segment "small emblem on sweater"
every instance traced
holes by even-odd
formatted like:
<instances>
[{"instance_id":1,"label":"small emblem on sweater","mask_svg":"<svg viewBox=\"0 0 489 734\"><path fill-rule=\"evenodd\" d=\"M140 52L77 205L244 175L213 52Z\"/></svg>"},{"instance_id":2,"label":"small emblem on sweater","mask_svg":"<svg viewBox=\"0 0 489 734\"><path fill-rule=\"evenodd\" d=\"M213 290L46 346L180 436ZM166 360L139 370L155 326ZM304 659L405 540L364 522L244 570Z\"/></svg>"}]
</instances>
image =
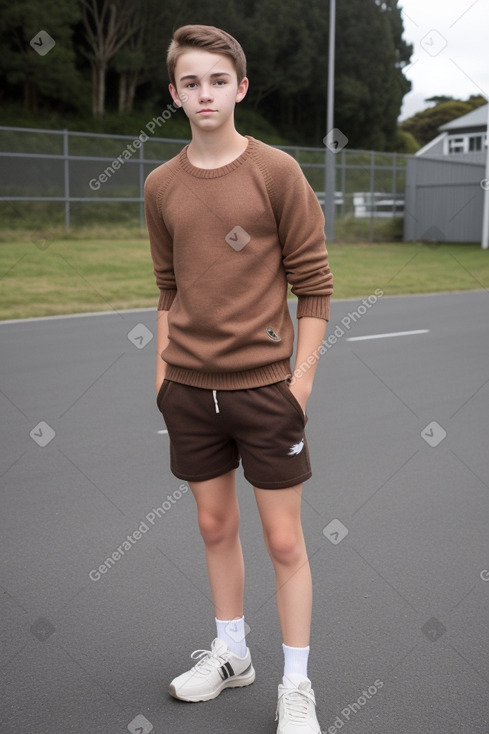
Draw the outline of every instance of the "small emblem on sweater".
<instances>
[{"instance_id":1,"label":"small emblem on sweater","mask_svg":"<svg viewBox=\"0 0 489 734\"><path fill-rule=\"evenodd\" d=\"M237 225L225 236L225 241L236 251L240 251L250 242L251 238L250 236L241 226Z\"/></svg>"},{"instance_id":2,"label":"small emblem on sweater","mask_svg":"<svg viewBox=\"0 0 489 734\"><path fill-rule=\"evenodd\" d=\"M288 454L288 455L293 456L300 454L303 449L304 445L304 439L302 439L299 443L295 444L289 449Z\"/></svg>"},{"instance_id":3,"label":"small emblem on sweater","mask_svg":"<svg viewBox=\"0 0 489 734\"><path fill-rule=\"evenodd\" d=\"M272 340L277 342L281 341L281 337L278 335L276 333L271 327L267 327L266 326L265 331L268 337Z\"/></svg>"}]
</instances>

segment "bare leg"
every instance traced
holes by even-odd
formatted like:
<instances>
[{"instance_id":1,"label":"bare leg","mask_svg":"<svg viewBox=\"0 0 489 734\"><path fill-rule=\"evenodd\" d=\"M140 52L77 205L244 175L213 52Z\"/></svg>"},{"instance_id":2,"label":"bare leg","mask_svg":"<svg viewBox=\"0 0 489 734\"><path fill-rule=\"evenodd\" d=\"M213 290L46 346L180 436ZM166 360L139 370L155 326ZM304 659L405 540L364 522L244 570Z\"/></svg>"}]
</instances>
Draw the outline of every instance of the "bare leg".
<instances>
[{"instance_id":1,"label":"bare leg","mask_svg":"<svg viewBox=\"0 0 489 734\"><path fill-rule=\"evenodd\" d=\"M305 647L309 646L312 603L312 584L310 568L302 528L300 513L302 490L302 484L291 488L276 490L255 489L256 500L263 527L265 543L274 567L276 579L276 592L278 612L284 644L291 647Z\"/></svg>"},{"instance_id":2,"label":"bare leg","mask_svg":"<svg viewBox=\"0 0 489 734\"><path fill-rule=\"evenodd\" d=\"M205 546L208 574L214 605L215 617L225 621L243 617L244 572L244 564L239 532L240 517L235 485L235 469L230 472L212 480L188 483L197 503L199 527Z\"/></svg>"}]
</instances>

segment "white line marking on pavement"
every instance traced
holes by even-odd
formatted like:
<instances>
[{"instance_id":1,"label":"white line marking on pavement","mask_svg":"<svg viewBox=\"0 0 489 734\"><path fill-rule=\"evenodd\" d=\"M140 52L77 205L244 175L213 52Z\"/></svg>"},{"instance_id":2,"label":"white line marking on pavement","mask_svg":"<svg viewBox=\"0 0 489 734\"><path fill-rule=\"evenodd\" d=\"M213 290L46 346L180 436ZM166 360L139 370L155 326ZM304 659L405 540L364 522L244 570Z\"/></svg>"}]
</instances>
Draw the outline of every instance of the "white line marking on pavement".
<instances>
[{"instance_id":1,"label":"white line marking on pavement","mask_svg":"<svg viewBox=\"0 0 489 734\"><path fill-rule=\"evenodd\" d=\"M359 341L366 340L387 338L412 335L429 333L429 329L423 329L419 330L415 330L409 331L378 334L347 338L347 341Z\"/></svg>"}]
</instances>

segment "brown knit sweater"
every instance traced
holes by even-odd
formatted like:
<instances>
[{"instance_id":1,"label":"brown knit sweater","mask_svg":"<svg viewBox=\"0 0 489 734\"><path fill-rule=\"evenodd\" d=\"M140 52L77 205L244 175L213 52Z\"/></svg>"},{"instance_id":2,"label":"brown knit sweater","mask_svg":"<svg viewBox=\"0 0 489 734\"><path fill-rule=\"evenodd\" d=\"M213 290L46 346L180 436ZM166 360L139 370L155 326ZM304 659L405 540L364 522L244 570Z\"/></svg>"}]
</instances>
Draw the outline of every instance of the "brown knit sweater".
<instances>
[{"instance_id":1,"label":"brown knit sweater","mask_svg":"<svg viewBox=\"0 0 489 734\"><path fill-rule=\"evenodd\" d=\"M293 349L294 330L287 306L287 282L298 299L297 317L310 316L328 320L330 296L333 288L325 243L323 214L317 199L296 161L283 152L248 136L248 145L244 153L230 164L214 169L198 169L188 160L186 147L176 157L155 169L147 178L145 186L146 216L156 281L161 293L157 309L168 310L169 344L161 355L167 364L166 379L202 388L226 390L252 388L284 380L291 374L290 359Z\"/></svg>"}]
</instances>

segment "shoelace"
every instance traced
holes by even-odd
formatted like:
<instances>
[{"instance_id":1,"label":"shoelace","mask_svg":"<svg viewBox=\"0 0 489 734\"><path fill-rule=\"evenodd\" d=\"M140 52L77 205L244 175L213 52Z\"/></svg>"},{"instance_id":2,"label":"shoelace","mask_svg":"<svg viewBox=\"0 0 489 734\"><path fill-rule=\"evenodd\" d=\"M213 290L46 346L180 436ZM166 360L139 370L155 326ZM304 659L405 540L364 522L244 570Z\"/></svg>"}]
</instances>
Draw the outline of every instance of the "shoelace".
<instances>
[{"instance_id":1,"label":"shoelace","mask_svg":"<svg viewBox=\"0 0 489 734\"><path fill-rule=\"evenodd\" d=\"M308 715L309 703L311 700L307 693L299 690L285 691L280 698L284 703L285 711L290 720L296 723L304 722Z\"/></svg>"},{"instance_id":2,"label":"shoelace","mask_svg":"<svg viewBox=\"0 0 489 734\"><path fill-rule=\"evenodd\" d=\"M211 672L213 668L217 668L218 666L223 664L227 661L225 656L221 653L219 656L212 650L199 649L191 653L191 658L198 661L192 670L204 673Z\"/></svg>"}]
</instances>

